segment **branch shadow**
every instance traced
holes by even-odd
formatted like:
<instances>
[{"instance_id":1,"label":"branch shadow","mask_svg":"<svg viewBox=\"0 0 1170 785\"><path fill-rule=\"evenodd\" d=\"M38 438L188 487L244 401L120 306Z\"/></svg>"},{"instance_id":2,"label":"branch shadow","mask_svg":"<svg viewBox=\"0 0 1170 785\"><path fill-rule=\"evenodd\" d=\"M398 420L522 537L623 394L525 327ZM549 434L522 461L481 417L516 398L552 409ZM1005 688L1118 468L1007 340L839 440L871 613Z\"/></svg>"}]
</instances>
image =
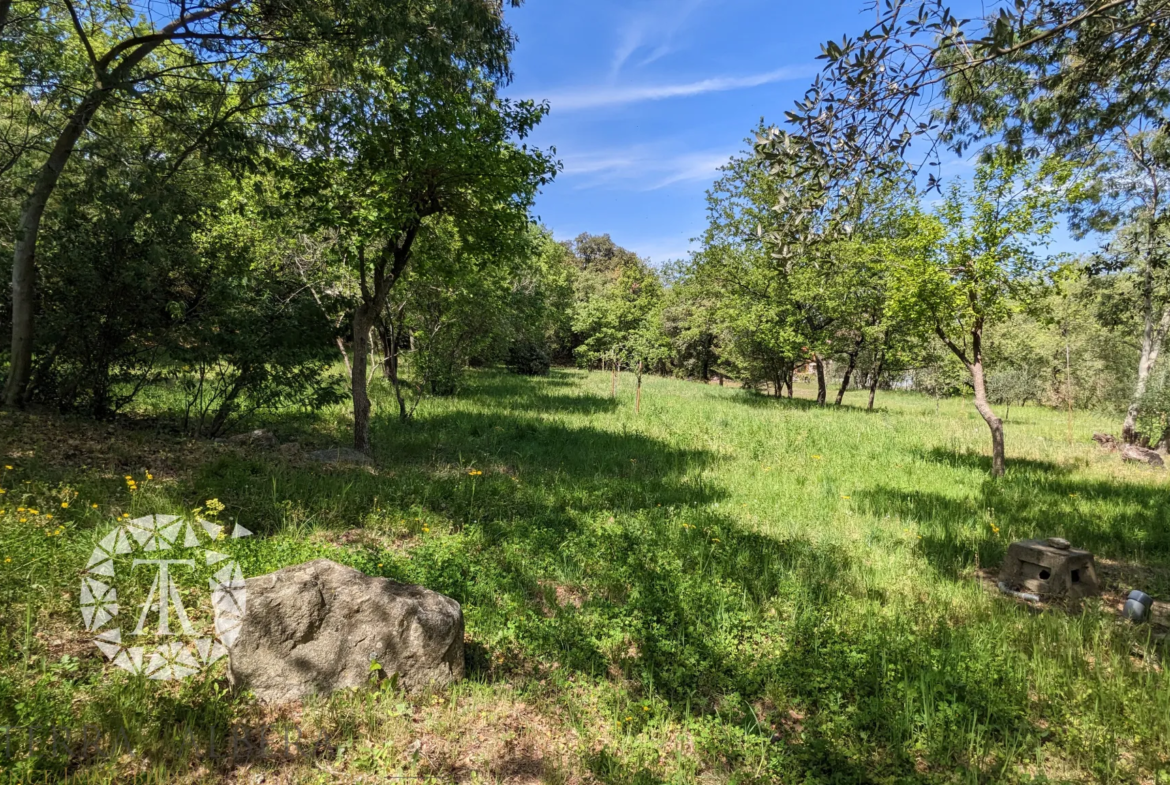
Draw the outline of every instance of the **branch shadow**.
<instances>
[{"instance_id":1,"label":"branch shadow","mask_svg":"<svg viewBox=\"0 0 1170 785\"><path fill-rule=\"evenodd\" d=\"M1147 590L1157 594L1170 590L1162 568L1170 567L1170 493L1164 488L1138 482L1090 479L1077 476L1071 467L1047 461L1011 460L1004 478L984 477L971 497L959 498L931 491L879 486L853 494L871 516L904 518L918 523L922 536L919 547L941 576L956 578L974 565L993 566L1000 564L1009 544L1019 539L1062 537L1102 558L1118 562L1118 568L1111 571L1122 581L1148 567L1153 582ZM982 471L988 468L986 457L935 450L925 457L955 467Z\"/></svg>"}]
</instances>

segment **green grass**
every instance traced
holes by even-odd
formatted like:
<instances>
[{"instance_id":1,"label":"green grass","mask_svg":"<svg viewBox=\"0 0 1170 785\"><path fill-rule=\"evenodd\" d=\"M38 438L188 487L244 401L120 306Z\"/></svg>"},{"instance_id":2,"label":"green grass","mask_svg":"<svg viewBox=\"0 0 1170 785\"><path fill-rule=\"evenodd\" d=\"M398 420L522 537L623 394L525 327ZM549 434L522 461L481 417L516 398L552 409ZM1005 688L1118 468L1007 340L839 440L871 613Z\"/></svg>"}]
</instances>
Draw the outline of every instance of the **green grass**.
<instances>
[{"instance_id":1,"label":"green grass","mask_svg":"<svg viewBox=\"0 0 1170 785\"><path fill-rule=\"evenodd\" d=\"M0 542L0 726L94 723L129 730L137 751L112 761L67 761L49 749L7 758L0 780L93 782L220 781L258 770L284 781L329 782L400 773L442 781L655 782L1170 782L1170 692L1158 630L1121 622L1110 602L1132 583L1161 598L1170 594L1170 512L1165 474L1127 465L1097 450L1088 437L1112 420L1078 412L1070 446L1063 413L1035 407L1013 410L1007 428L1009 469L999 482L987 478L987 429L967 402L880 394L878 411L815 409L807 400L775 401L716 386L648 378L640 417L634 413L630 377L612 401L608 375L559 370L544 380L477 371L463 395L424 402L414 422L401 426L383 389L373 430L375 469L322 468L277 453L193 443L149 430L118 430L46 416L0 414L4 432ZM221 673L179 684L146 682L110 668L86 641L75 606L78 577L93 544L118 514L190 511L214 497L227 506L220 520L237 521L258 534L232 546L249 576L321 556L450 594L463 604L468 634L469 680L446 693L411 697L376 688L279 712L228 690ZM987 590L978 568L996 567L1012 539L1062 535L1101 559L1108 600L1036 612ZM292 722L329 734L330 743L308 756L237 763L201 761L174 741L184 728L220 729L261 721ZM273 422L274 431L307 447L346 443L349 422L342 408ZM16 502L42 514L20 525ZM131 494L123 475L141 483Z\"/></svg>"}]
</instances>

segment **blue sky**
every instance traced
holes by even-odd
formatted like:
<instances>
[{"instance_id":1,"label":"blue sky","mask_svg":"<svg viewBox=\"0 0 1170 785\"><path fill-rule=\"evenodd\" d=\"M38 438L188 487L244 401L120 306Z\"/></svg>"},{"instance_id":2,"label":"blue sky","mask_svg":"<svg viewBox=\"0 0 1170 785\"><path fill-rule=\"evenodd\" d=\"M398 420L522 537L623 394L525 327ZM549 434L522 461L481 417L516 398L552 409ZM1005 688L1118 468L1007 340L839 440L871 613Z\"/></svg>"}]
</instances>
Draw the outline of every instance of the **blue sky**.
<instances>
[{"instance_id":1,"label":"blue sky","mask_svg":"<svg viewBox=\"0 0 1170 785\"><path fill-rule=\"evenodd\" d=\"M530 0L507 13L519 40L514 59L515 79L507 95L550 100L553 110L532 138L538 146L554 146L566 169L538 200L536 212L561 240L583 232L611 234L616 242L657 263L686 255L689 240L705 227L705 194L721 164L739 150L762 117L776 122L808 86L818 67L819 45L828 38L861 31L874 12L862 15L864 0L801 2L764 0Z\"/></svg>"},{"instance_id":2,"label":"blue sky","mask_svg":"<svg viewBox=\"0 0 1170 785\"><path fill-rule=\"evenodd\" d=\"M615 241L657 264L686 255L690 242L705 228L705 191L715 179L717 167L741 150L761 118L775 123L806 90L819 67L816 57L824 40L861 32L873 19L873 11L864 12L865 0L623 0L527 0L520 9L508 9L508 19L519 39L513 62L515 77L507 95L550 100L552 111L530 140L541 147L554 146L565 169L537 200L536 213L559 239L570 239L582 232L611 234ZM948 163L943 174L962 172L963 162ZM1067 237L1053 244L1070 250Z\"/></svg>"}]
</instances>

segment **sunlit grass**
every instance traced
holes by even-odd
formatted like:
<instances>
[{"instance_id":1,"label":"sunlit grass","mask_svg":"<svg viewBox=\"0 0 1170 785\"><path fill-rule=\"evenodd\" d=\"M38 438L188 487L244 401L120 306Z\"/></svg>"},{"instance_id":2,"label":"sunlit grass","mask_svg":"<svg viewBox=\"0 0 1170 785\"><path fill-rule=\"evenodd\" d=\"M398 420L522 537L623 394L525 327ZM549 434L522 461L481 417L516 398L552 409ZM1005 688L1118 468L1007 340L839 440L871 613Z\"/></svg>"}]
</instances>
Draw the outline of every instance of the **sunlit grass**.
<instances>
[{"instance_id":1,"label":"sunlit grass","mask_svg":"<svg viewBox=\"0 0 1170 785\"><path fill-rule=\"evenodd\" d=\"M504 780L517 766L553 782L587 771L603 782L778 781L1153 781L1170 753L1170 689L1161 667L1162 645L1098 602L1036 614L985 590L977 569L997 566L1009 541L1028 536L1063 536L1109 560L1113 583L1139 579L1155 597L1169 594L1170 518L1165 474L1121 464L1092 445L1092 432L1117 429L1109 417L1077 413L1070 445L1065 414L1037 407L1014 408L1007 426L1009 474L997 482L987 478L987 429L967 402L879 393L878 410L814 408L806 400L776 401L713 385L647 378L641 416L634 413L632 379L624 376L615 402L606 374L561 371L537 380L479 371L456 398L430 400L403 426L383 389L373 430L375 470L327 468L267 453L141 435L119 436L116 456L81 467L54 454L52 437L71 426L56 420L13 418L0 499L0 616L0 724L131 721L170 776L215 780L231 772L166 752L164 728L178 723L225 728L257 711L215 678L176 687L141 682L107 668L93 649L63 656L70 634L84 643L71 592L94 540L120 514L188 511L216 497L227 507L220 515L258 533L236 549L248 575L322 556L448 593L463 603L469 637L469 682L447 696L353 695L313 704L302 719L345 740L323 760L283 762L282 776L316 782L373 771ZM347 413L341 408L270 423L282 440L298 439L305 448L346 443ZM9 509L15 491L24 506L58 504L60 535L30 537ZM149 454L186 451L190 458L146 481ZM47 755L14 761L13 772L69 770ZM73 768L95 782L115 775L109 762ZM149 765L130 772L152 782Z\"/></svg>"}]
</instances>

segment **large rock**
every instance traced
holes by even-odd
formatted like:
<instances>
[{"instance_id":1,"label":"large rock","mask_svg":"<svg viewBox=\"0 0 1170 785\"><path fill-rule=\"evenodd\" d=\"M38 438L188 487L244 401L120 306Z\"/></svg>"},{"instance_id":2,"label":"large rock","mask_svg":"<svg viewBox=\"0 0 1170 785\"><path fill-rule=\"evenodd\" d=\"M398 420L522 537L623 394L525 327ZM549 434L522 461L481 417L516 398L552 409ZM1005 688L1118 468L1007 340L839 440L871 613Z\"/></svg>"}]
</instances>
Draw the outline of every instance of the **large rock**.
<instances>
[{"instance_id":1,"label":"large rock","mask_svg":"<svg viewBox=\"0 0 1170 785\"><path fill-rule=\"evenodd\" d=\"M1092 438L1101 448L1111 452L1116 451L1118 446L1118 440L1112 434L1094 433Z\"/></svg>"},{"instance_id":2,"label":"large rock","mask_svg":"<svg viewBox=\"0 0 1170 785\"><path fill-rule=\"evenodd\" d=\"M459 602L426 588L373 577L323 558L247 580L247 608L239 633L229 649L231 683L253 691L261 701L279 703L370 683L372 661L377 661L385 678L397 672L400 685L411 691L450 684L464 676L464 622Z\"/></svg>"},{"instance_id":3,"label":"large rock","mask_svg":"<svg viewBox=\"0 0 1170 785\"><path fill-rule=\"evenodd\" d=\"M1121 457L1127 462L1145 463L1156 468L1164 468L1164 460L1160 454L1152 450L1131 444L1126 444L1121 449Z\"/></svg>"},{"instance_id":4,"label":"large rock","mask_svg":"<svg viewBox=\"0 0 1170 785\"><path fill-rule=\"evenodd\" d=\"M263 448L276 448L278 443L276 437L269 431L265 429L257 429L246 433L238 434L229 438L228 442L232 444Z\"/></svg>"}]
</instances>

